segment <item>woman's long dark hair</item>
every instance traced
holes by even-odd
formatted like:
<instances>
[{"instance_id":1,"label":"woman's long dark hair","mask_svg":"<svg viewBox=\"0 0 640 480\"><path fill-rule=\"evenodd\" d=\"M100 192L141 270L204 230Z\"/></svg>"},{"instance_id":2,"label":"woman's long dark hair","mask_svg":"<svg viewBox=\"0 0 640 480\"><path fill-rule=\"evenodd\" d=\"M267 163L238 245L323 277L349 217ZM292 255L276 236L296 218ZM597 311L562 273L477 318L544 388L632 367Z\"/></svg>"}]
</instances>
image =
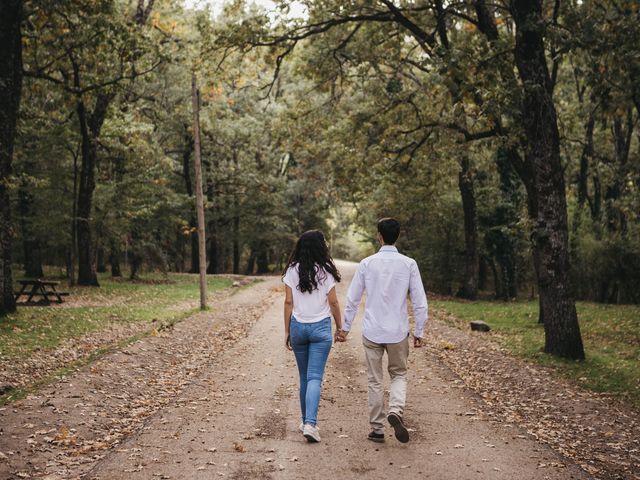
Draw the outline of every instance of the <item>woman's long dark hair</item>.
<instances>
[{"instance_id":1,"label":"woman's long dark hair","mask_svg":"<svg viewBox=\"0 0 640 480\"><path fill-rule=\"evenodd\" d=\"M311 230L302 234L298 240L285 268L283 273L283 277L289 268L298 265L299 279L299 283L298 287L301 292L311 292L318 288L318 282L326 279L327 273L332 275L337 283L340 281L341 277L330 254L324 235L320 230Z\"/></svg>"}]
</instances>

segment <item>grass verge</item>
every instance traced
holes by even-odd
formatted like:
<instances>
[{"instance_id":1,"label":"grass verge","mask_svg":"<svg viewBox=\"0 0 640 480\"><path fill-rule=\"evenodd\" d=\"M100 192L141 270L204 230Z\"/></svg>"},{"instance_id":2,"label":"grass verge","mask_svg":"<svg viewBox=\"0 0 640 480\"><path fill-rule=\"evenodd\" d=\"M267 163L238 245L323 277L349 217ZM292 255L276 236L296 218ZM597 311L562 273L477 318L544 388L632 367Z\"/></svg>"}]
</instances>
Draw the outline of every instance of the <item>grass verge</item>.
<instances>
[{"instance_id":1,"label":"grass verge","mask_svg":"<svg viewBox=\"0 0 640 480\"><path fill-rule=\"evenodd\" d=\"M170 274L166 277L152 275L138 282L111 279L109 275L101 275L99 279L101 287L71 287L67 303L60 306L19 306L16 313L4 317L0 323L0 358L12 360L28 357L34 350L55 348L64 341L108 328L114 325L133 322L146 322L160 325L164 322L181 318L193 312L193 306L188 303L199 298L198 275ZM232 279L217 277L208 277L208 293L231 286Z\"/></svg>"},{"instance_id":2,"label":"grass verge","mask_svg":"<svg viewBox=\"0 0 640 480\"><path fill-rule=\"evenodd\" d=\"M636 408L640 407L640 306L630 305L606 305L582 302L578 302L577 309L587 358L583 363L556 358L543 352L544 338L543 326L538 324L538 302L463 302L452 300L434 300L429 303L433 308L442 310L465 322L482 319L492 327L491 337L513 354L553 368L582 386L591 390L624 398L631 402ZM450 319L450 323L460 328L460 323Z\"/></svg>"}]
</instances>

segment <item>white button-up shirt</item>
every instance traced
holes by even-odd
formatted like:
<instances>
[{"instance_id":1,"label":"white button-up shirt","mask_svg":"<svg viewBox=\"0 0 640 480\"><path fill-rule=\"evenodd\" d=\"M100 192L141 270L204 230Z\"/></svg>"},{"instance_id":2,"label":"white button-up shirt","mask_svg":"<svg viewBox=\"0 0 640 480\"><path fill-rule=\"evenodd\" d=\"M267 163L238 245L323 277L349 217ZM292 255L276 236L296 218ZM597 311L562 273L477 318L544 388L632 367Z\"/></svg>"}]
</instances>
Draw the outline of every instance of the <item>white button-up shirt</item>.
<instances>
[{"instance_id":1,"label":"white button-up shirt","mask_svg":"<svg viewBox=\"0 0 640 480\"><path fill-rule=\"evenodd\" d=\"M428 318L427 298L416 261L399 253L395 246L385 245L380 248L379 252L362 260L359 265L348 290L344 315L343 330L349 331L357 312L360 301L365 290L367 294L364 317L363 334L370 341L381 344L397 343L405 339L409 332L407 301L407 294L410 294L415 322L414 336L421 338Z\"/></svg>"}]
</instances>

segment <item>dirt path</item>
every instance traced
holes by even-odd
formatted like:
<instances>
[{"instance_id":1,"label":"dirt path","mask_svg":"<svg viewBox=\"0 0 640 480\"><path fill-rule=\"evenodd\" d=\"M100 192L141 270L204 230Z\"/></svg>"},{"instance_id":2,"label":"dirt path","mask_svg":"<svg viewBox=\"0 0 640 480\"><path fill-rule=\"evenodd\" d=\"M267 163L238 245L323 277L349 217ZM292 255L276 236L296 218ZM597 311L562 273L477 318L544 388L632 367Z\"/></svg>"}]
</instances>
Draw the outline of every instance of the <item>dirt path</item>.
<instances>
[{"instance_id":1,"label":"dirt path","mask_svg":"<svg viewBox=\"0 0 640 480\"><path fill-rule=\"evenodd\" d=\"M277 281L273 279L251 287L211 296L211 310L203 312L163 329L113 353L107 354L78 371L71 371L55 382L22 400L0 408L0 478L31 478L70 479L82 475L134 433L140 432L154 415L179 401L180 395L198 383L203 372L218 367L219 357L247 334L271 303L276 293ZM25 365L16 365L9 368L20 370Z\"/></svg>"},{"instance_id":2,"label":"dirt path","mask_svg":"<svg viewBox=\"0 0 640 480\"><path fill-rule=\"evenodd\" d=\"M23 477L109 479L205 479L220 478L243 479L412 478L455 479L585 479L590 478L573 464L513 425L491 421L483 415L483 402L442 362L431 348L411 351L408 404L405 416L413 438L409 444L400 444L388 433L386 444L373 444L365 439L368 432L365 365L360 338L361 316L346 344L335 345L330 356L319 415L322 444L308 444L298 431L299 413L296 370L293 355L282 347L282 311L280 295L273 301L278 279L271 279L233 296L212 322L211 315L182 322L168 337L146 339L118 354L107 356L88 371L78 373L40 396L0 412L3 432L0 438L0 478ZM121 410L130 409L133 397L142 388L147 393L134 399L145 414L139 419L114 430L115 440L102 437L87 441L96 425L81 420L111 417L117 427ZM354 269L354 264L339 263L345 279L338 288L342 300ZM173 383L173 389L163 389L162 397L154 396L153 383ZM59 412L66 410L67 433L61 432ZM113 372L137 371L135 378L124 376L118 381ZM224 312L234 312L239 323L225 323ZM252 311L258 322L246 320L246 313ZM170 354L174 356L173 367L166 365ZM64 441L75 436L78 440L65 446ZM206 354L206 348L218 349L214 355ZM95 382L105 377L109 380L97 387ZM29 437L27 433L36 429L42 432ZM145 412L145 401L155 406ZM103 376L91 377L96 368Z\"/></svg>"}]
</instances>

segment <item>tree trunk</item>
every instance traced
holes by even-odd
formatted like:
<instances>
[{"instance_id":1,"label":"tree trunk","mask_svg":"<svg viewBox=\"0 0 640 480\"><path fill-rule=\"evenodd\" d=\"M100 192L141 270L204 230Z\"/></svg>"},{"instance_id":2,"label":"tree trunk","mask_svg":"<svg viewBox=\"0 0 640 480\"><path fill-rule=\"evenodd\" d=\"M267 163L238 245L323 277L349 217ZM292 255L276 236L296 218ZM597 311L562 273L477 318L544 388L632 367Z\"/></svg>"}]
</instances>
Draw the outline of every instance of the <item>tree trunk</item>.
<instances>
[{"instance_id":1,"label":"tree trunk","mask_svg":"<svg viewBox=\"0 0 640 480\"><path fill-rule=\"evenodd\" d=\"M230 268L230 255L229 246L228 242L223 241L221 247L221 257L222 263L221 268L221 272L229 272Z\"/></svg>"},{"instance_id":2,"label":"tree trunk","mask_svg":"<svg viewBox=\"0 0 640 480\"><path fill-rule=\"evenodd\" d=\"M10 199L8 189L9 177L11 173L11 168L22 84L22 48L21 25L23 13L23 0L3 0L0 4L0 68L0 316L15 311L15 303L13 290L12 261L11 257L12 227Z\"/></svg>"},{"instance_id":3,"label":"tree trunk","mask_svg":"<svg viewBox=\"0 0 640 480\"><path fill-rule=\"evenodd\" d=\"M92 135L88 123L88 117L83 99L79 98L77 109L82 141L81 154L81 165L79 179L79 187L77 203L77 215L76 224L78 255L78 285L89 286L99 286L93 262L93 250L90 221L92 210L93 193L95 189L95 170L97 162L97 147L96 140L98 135Z\"/></svg>"},{"instance_id":4,"label":"tree trunk","mask_svg":"<svg viewBox=\"0 0 640 480\"><path fill-rule=\"evenodd\" d=\"M257 268L257 274L264 274L269 272L268 250L266 241L260 240L259 244L256 258Z\"/></svg>"},{"instance_id":5,"label":"tree trunk","mask_svg":"<svg viewBox=\"0 0 640 480\"><path fill-rule=\"evenodd\" d=\"M129 279L134 280L138 279L138 273L143 263L143 257L137 252L131 252L130 257L130 266L131 270Z\"/></svg>"},{"instance_id":6,"label":"tree trunk","mask_svg":"<svg viewBox=\"0 0 640 480\"><path fill-rule=\"evenodd\" d=\"M233 222L233 261L232 272L235 274L239 274L240 264L240 249L239 228L240 224L239 209L239 204L238 193L234 189L233 200L233 207L234 211ZM238 171L238 155L237 148L235 148L233 157L234 169L234 179Z\"/></svg>"},{"instance_id":7,"label":"tree trunk","mask_svg":"<svg viewBox=\"0 0 640 480\"><path fill-rule=\"evenodd\" d=\"M42 253L39 239L25 239L23 242L25 257L24 268L26 277L35 278L40 278L44 276L42 265Z\"/></svg>"},{"instance_id":8,"label":"tree trunk","mask_svg":"<svg viewBox=\"0 0 640 480\"><path fill-rule=\"evenodd\" d=\"M451 266L452 262L452 249L451 230L447 225L445 232L445 242L443 260L443 270L444 274L445 294L448 295L452 295L452 276L451 274L452 270Z\"/></svg>"},{"instance_id":9,"label":"tree trunk","mask_svg":"<svg viewBox=\"0 0 640 480\"><path fill-rule=\"evenodd\" d=\"M478 290L487 290L487 278L488 274L487 267L487 260L484 254L479 260L478 283Z\"/></svg>"},{"instance_id":10,"label":"tree trunk","mask_svg":"<svg viewBox=\"0 0 640 480\"><path fill-rule=\"evenodd\" d=\"M188 126L185 125L185 136L184 134L185 148L182 158L182 175L184 179L186 192L189 197L193 197L194 193L191 178L191 172L190 161L191 153L194 148L193 136L188 132ZM191 264L190 273L199 273L199 254L197 230L197 225L195 213L195 204L193 204L189 223L191 244Z\"/></svg>"},{"instance_id":11,"label":"tree trunk","mask_svg":"<svg viewBox=\"0 0 640 480\"><path fill-rule=\"evenodd\" d=\"M78 181L78 167L77 163L78 157L78 153L73 153L73 190L71 228L71 244L69 249L68 270L67 274L70 287L76 285L75 276L75 271L77 256L77 203Z\"/></svg>"},{"instance_id":12,"label":"tree trunk","mask_svg":"<svg viewBox=\"0 0 640 480\"><path fill-rule=\"evenodd\" d=\"M591 110L585 126L585 140L580 159L580 166L577 181L577 209L575 207L572 224L572 233L570 237L570 246L571 262L576 265L579 253L578 241L582 222L582 212L585 204L589 202L592 219L595 220L595 213L593 209L593 200L589 197L588 186L590 160L593 156L594 151L593 142L593 138L595 123L595 115L596 109L594 106L596 99L592 92L590 105Z\"/></svg>"},{"instance_id":13,"label":"tree trunk","mask_svg":"<svg viewBox=\"0 0 640 480\"><path fill-rule=\"evenodd\" d=\"M489 266L491 267L492 275L494 280L494 284L495 298L498 299L502 298L502 288L499 274L497 268L496 268L494 259L490 258L488 261Z\"/></svg>"},{"instance_id":14,"label":"tree trunk","mask_svg":"<svg viewBox=\"0 0 640 480\"><path fill-rule=\"evenodd\" d=\"M627 215L624 210L618 203L623 191L627 175L627 163L628 163L634 125L633 116L633 111L630 107L626 113L626 122L621 115L615 115L613 123L613 139L615 147L615 157L616 163L613 181L606 190L605 196L607 227L610 232L619 232L624 236L627 232Z\"/></svg>"},{"instance_id":15,"label":"tree trunk","mask_svg":"<svg viewBox=\"0 0 640 480\"><path fill-rule=\"evenodd\" d=\"M107 115L109 105L115 97L114 93L98 94L92 113L87 112L83 97L77 97L77 111L81 137L81 164L79 178L76 225L78 256L78 285L91 286L99 286L95 270L91 226L93 195L96 186L95 179L95 172L98 158L97 145L101 130ZM74 63L74 83L78 89L81 85L79 67Z\"/></svg>"},{"instance_id":16,"label":"tree trunk","mask_svg":"<svg viewBox=\"0 0 640 480\"><path fill-rule=\"evenodd\" d=\"M108 270L107 269L105 261L105 253L104 248L101 246L97 248L97 259L96 261L97 265L96 269L98 273L104 273Z\"/></svg>"},{"instance_id":17,"label":"tree trunk","mask_svg":"<svg viewBox=\"0 0 640 480\"><path fill-rule=\"evenodd\" d=\"M507 265L506 272L508 281L508 285L507 292L510 299L516 299L518 295L518 288L517 271L516 266L512 261ZM515 255L511 255L511 259L515 259Z\"/></svg>"},{"instance_id":18,"label":"tree trunk","mask_svg":"<svg viewBox=\"0 0 640 480\"><path fill-rule=\"evenodd\" d=\"M247 264L245 272L245 275L251 275L254 273L256 256L254 252L253 247L247 260Z\"/></svg>"},{"instance_id":19,"label":"tree trunk","mask_svg":"<svg viewBox=\"0 0 640 480\"><path fill-rule=\"evenodd\" d=\"M196 220L194 216L192 216L189 223L190 229L192 233L190 234L191 244L191 266L190 273L199 273L199 252L197 230L197 224Z\"/></svg>"},{"instance_id":20,"label":"tree trunk","mask_svg":"<svg viewBox=\"0 0 640 480\"><path fill-rule=\"evenodd\" d=\"M512 261L514 255L510 253L503 256L499 256L498 261L500 266L501 278L501 284L502 286L500 299L507 301L517 297L516 271L515 266Z\"/></svg>"},{"instance_id":21,"label":"tree trunk","mask_svg":"<svg viewBox=\"0 0 640 480\"><path fill-rule=\"evenodd\" d=\"M556 113L551 94L552 86L546 63L543 36L544 23L541 0L513 0L511 4L516 30L515 58L519 74L524 85L521 123L525 136L525 157L519 171L528 191L529 209L534 223L532 235L535 266L539 288L540 312L545 327L545 352L559 356L574 359L584 359L584 352L574 299L570 288L567 213L564 178L560 155L559 136Z\"/></svg>"},{"instance_id":22,"label":"tree trunk","mask_svg":"<svg viewBox=\"0 0 640 480\"><path fill-rule=\"evenodd\" d=\"M580 162L580 169L578 179L578 205L580 210L586 202L588 198L588 186L589 162L593 155L593 137L595 122L595 109L593 109L589 116L588 120L585 127L585 144L582 151Z\"/></svg>"},{"instance_id":23,"label":"tree trunk","mask_svg":"<svg viewBox=\"0 0 640 480\"><path fill-rule=\"evenodd\" d=\"M110 250L109 261L111 268L111 276L115 278L116 277L122 277L122 274L120 264L120 253L115 243L116 242L112 242Z\"/></svg>"},{"instance_id":24,"label":"tree trunk","mask_svg":"<svg viewBox=\"0 0 640 480\"><path fill-rule=\"evenodd\" d=\"M27 190L28 186L22 184L18 193L20 220L23 244L24 258L24 269L26 277L35 278L39 278L43 276L42 261L42 255L40 242L33 231L32 227L33 213L33 197Z\"/></svg>"},{"instance_id":25,"label":"tree trunk","mask_svg":"<svg viewBox=\"0 0 640 480\"><path fill-rule=\"evenodd\" d=\"M174 268L176 272L182 273L186 270L185 266L186 252L186 238L181 228L178 228L175 235L176 235L175 241L176 245L176 253L174 261Z\"/></svg>"},{"instance_id":26,"label":"tree trunk","mask_svg":"<svg viewBox=\"0 0 640 480\"><path fill-rule=\"evenodd\" d=\"M457 296L468 299L473 300L477 299L478 287L479 261L477 239L477 213L472 174L469 157L463 156L459 177L458 184L461 196L464 216L465 246L465 274L463 284L458 292Z\"/></svg>"},{"instance_id":27,"label":"tree trunk","mask_svg":"<svg viewBox=\"0 0 640 480\"><path fill-rule=\"evenodd\" d=\"M206 255L206 243L205 220L203 190L203 178L200 151L200 124L199 120L200 102L200 92L197 86L197 81L195 71L192 75L192 103L193 125L194 155L196 200L196 211L198 223L199 270L200 294L200 307L202 310L206 309L207 303Z\"/></svg>"},{"instance_id":28,"label":"tree trunk","mask_svg":"<svg viewBox=\"0 0 640 480\"><path fill-rule=\"evenodd\" d=\"M504 221L508 231L504 233L503 247L497 256L504 272L503 279L503 287L505 299L512 299L517 297L518 286L517 263L517 235L513 230L518 221L522 203L521 198L521 181L513 167L521 158L516 147L512 146L507 148L500 147L497 153L496 163L498 168L500 179L500 189L504 198L510 205L510 209L504 211Z\"/></svg>"},{"instance_id":29,"label":"tree trunk","mask_svg":"<svg viewBox=\"0 0 640 480\"><path fill-rule=\"evenodd\" d=\"M218 232L218 217L217 219L214 213L212 219L208 224L209 238L209 262L206 271L209 274L216 274L220 272L220 259L221 257L220 252L221 250L217 234ZM211 206L213 210L215 203L213 178L209 178L207 182L207 197ZM218 165L214 165L214 172L217 166Z\"/></svg>"},{"instance_id":30,"label":"tree trunk","mask_svg":"<svg viewBox=\"0 0 640 480\"><path fill-rule=\"evenodd\" d=\"M209 223L209 252L208 256L209 258L209 262L206 271L209 274L215 274L219 273L219 256L218 240L217 242L215 219Z\"/></svg>"},{"instance_id":31,"label":"tree trunk","mask_svg":"<svg viewBox=\"0 0 640 480\"><path fill-rule=\"evenodd\" d=\"M233 221L233 261L232 272L235 274L239 274L240 264L240 256L239 233L239 216L235 214ZM236 205L237 208L237 202Z\"/></svg>"}]
</instances>

